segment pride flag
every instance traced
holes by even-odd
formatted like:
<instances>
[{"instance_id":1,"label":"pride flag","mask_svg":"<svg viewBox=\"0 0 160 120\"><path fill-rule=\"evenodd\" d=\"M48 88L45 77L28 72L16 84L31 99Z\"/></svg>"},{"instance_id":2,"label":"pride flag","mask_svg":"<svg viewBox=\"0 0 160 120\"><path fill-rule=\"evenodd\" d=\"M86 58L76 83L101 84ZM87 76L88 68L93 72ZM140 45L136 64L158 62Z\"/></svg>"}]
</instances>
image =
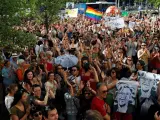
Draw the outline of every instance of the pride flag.
<instances>
[{"instance_id":1,"label":"pride flag","mask_svg":"<svg viewBox=\"0 0 160 120\"><path fill-rule=\"evenodd\" d=\"M92 20L96 20L97 21L101 20L102 16L102 12L96 10L90 7L87 7L85 15L86 17Z\"/></svg>"}]
</instances>

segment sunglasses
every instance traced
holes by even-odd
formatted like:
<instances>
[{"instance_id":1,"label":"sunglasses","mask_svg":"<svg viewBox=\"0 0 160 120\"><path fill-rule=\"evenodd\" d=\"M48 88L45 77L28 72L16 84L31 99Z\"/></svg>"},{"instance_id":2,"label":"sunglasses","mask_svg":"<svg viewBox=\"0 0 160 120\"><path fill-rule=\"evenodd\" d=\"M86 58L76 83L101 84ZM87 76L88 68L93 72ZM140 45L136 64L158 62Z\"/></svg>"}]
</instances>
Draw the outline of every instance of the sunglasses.
<instances>
[{"instance_id":1,"label":"sunglasses","mask_svg":"<svg viewBox=\"0 0 160 120\"><path fill-rule=\"evenodd\" d=\"M85 93L85 95L93 95L90 93Z\"/></svg>"},{"instance_id":2,"label":"sunglasses","mask_svg":"<svg viewBox=\"0 0 160 120\"><path fill-rule=\"evenodd\" d=\"M117 52L120 53L124 53L122 52Z\"/></svg>"},{"instance_id":3,"label":"sunglasses","mask_svg":"<svg viewBox=\"0 0 160 120\"><path fill-rule=\"evenodd\" d=\"M42 115L42 112L38 112L34 114L35 117L39 117L37 116Z\"/></svg>"},{"instance_id":4,"label":"sunglasses","mask_svg":"<svg viewBox=\"0 0 160 120\"><path fill-rule=\"evenodd\" d=\"M87 51L91 49L85 49Z\"/></svg>"},{"instance_id":5,"label":"sunglasses","mask_svg":"<svg viewBox=\"0 0 160 120\"><path fill-rule=\"evenodd\" d=\"M112 71L111 73L117 73L113 71Z\"/></svg>"},{"instance_id":6,"label":"sunglasses","mask_svg":"<svg viewBox=\"0 0 160 120\"><path fill-rule=\"evenodd\" d=\"M72 69L72 71L75 71L73 72L78 71L76 69Z\"/></svg>"},{"instance_id":7,"label":"sunglasses","mask_svg":"<svg viewBox=\"0 0 160 120\"><path fill-rule=\"evenodd\" d=\"M49 76L54 76L54 74L50 74Z\"/></svg>"},{"instance_id":8,"label":"sunglasses","mask_svg":"<svg viewBox=\"0 0 160 120\"><path fill-rule=\"evenodd\" d=\"M83 62L83 64L87 64L89 62L85 61L87 62Z\"/></svg>"},{"instance_id":9,"label":"sunglasses","mask_svg":"<svg viewBox=\"0 0 160 120\"><path fill-rule=\"evenodd\" d=\"M62 68L57 68L60 69L64 69Z\"/></svg>"},{"instance_id":10,"label":"sunglasses","mask_svg":"<svg viewBox=\"0 0 160 120\"><path fill-rule=\"evenodd\" d=\"M105 90L103 91L101 92L103 93L107 93L109 91Z\"/></svg>"}]
</instances>

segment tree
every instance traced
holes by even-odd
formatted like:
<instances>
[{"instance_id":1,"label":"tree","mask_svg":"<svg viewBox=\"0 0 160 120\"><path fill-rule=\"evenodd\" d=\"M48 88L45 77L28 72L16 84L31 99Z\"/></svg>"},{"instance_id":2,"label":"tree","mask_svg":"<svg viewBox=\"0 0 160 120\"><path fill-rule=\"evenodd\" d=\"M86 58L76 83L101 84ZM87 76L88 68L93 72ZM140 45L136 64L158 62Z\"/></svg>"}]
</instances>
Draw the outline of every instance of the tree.
<instances>
[{"instance_id":1,"label":"tree","mask_svg":"<svg viewBox=\"0 0 160 120\"><path fill-rule=\"evenodd\" d=\"M30 33L26 33L25 31L21 30L17 30L16 31L15 26L20 26L22 23L22 18L24 18L26 14L26 9L28 8L28 4L27 4L26 0L0 0L0 50L7 48L8 51L18 51L23 49L27 46L29 47L34 46L32 45L36 43L36 39L34 35Z\"/></svg>"},{"instance_id":2,"label":"tree","mask_svg":"<svg viewBox=\"0 0 160 120\"><path fill-rule=\"evenodd\" d=\"M36 43L36 38L34 34L27 32L23 30L19 30L15 29L17 25L18 26L23 26L23 20L29 17L30 18L34 18L32 19L37 20L41 23L43 23L45 24L47 33L48 33L49 27L49 25L53 22L59 18L57 17L60 9L65 7L65 3L68 1L76 1L74 0L0 0L0 50L6 48L10 51L16 50L15 51L24 49L26 46L31 47Z\"/></svg>"},{"instance_id":3,"label":"tree","mask_svg":"<svg viewBox=\"0 0 160 120\"><path fill-rule=\"evenodd\" d=\"M160 0L148 0L148 2L152 3L154 6L159 8L160 6Z\"/></svg>"},{"instance_id":4,"label":"tree","mask_svg":"<svg viewBox=\"0 0 160 120\"><path fill-rule=\"evenodd\" d=\"M160 0L148 0L148 2L152 4L156 7L158 8L158 12L160 15L160 10L159 12L160 8Z\"/></svg>"},{"instance_id":5,"label":"tree","mask_svg":"<svg viewBox=\"0 0 160 120\"><path fill-rule=\"evenodd\" d=\"M35 18L37 18L40 22L45 24L47 33L48 33L50 23L55 22L53 21L58 20L58 13L60 13L60 9L64 8L65 7L65 3L68 1L75 1L73 0L32 0L32 6L31 10L35 16Z\"/></svg>"}]
</instances>

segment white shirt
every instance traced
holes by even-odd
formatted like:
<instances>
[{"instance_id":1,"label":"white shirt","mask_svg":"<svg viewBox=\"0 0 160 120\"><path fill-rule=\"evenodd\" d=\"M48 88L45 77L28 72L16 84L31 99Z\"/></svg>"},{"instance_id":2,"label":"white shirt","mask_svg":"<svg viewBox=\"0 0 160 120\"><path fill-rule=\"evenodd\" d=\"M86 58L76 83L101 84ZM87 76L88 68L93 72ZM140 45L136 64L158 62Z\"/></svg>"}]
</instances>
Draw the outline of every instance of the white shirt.
<instances>
[{"instance_id":1,"label":"white shirt","mask_svg":"<svg viewBox=\"0 0 160 120\"><path fill-rule=\"evenodd\" d=\"M69 80L79 85L80 85L81 77L79 76L76 77L72 75L68 77Z\"/></svg>"},{"instance_id":2,"label":"white shirt","mask_svg":"<svg viewBox=\"0 0 160 120\"><path fill-rule=\"evenodd\" d=\"M9 111L9 110L11 107L12 101L13 103L14 97L12 96L7 96L9 95L5 96L5 105L8 111Z\"/></svg>"}]
</instances>

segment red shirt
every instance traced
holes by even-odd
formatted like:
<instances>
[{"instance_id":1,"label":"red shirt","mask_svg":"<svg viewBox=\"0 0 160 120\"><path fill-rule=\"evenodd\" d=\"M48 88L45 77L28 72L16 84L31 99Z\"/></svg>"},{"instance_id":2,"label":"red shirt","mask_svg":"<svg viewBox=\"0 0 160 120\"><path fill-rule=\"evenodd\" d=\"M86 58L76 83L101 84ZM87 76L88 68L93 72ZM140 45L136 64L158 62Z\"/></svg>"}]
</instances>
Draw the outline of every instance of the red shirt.
<instances>
[{"instance_id":1,"label":"red shirt","mask_svg":"<svg viewBox=\"0 0 160 120\"><path fill-rule=\"evenodd\" d=\"M85 85L87 82L88 81L90 81L90 85L92 89L96 90L96 82L94 80L94 75L91 71L90 74L91 75L87 76L86 77L85 72L82 68L80 71L81 80L84 82Z\"/></svg>"},{"instance_id":2,"label":"red shirt","mask_svg":"<svg viewBox=\"0 0 160 120\"><path fill-rule=\"evenodd\" d=\"M47 62L47 71L52 71L53 70L53 66L52 63Z\"/></svg>"},{"instance_id":3,"label":"red shirt","mask_svg":"<svg viewBox=\"0 0 160 120\"><path fill-rule=\"evenodd\" d=\"M158 56L154 58L150 61L151 66L153 66L153 67L158 69L159 67L160 69L160 63L158 57ZM155 55L154 53L153 56Z\"/></svg>"},{"instance_id":4,"label":"red shirt","mask_svg":"<svg viewBox=\"0 0 160 120\"><path fill-rule=\"evenodd\" d=\"M92 110L96 110L100 112L102 116L105 116L107 114L106 109L106 105L105 101L98 98L99 97L94 97L91 104L91 108Z\"/></svg>"}]
</instances>

